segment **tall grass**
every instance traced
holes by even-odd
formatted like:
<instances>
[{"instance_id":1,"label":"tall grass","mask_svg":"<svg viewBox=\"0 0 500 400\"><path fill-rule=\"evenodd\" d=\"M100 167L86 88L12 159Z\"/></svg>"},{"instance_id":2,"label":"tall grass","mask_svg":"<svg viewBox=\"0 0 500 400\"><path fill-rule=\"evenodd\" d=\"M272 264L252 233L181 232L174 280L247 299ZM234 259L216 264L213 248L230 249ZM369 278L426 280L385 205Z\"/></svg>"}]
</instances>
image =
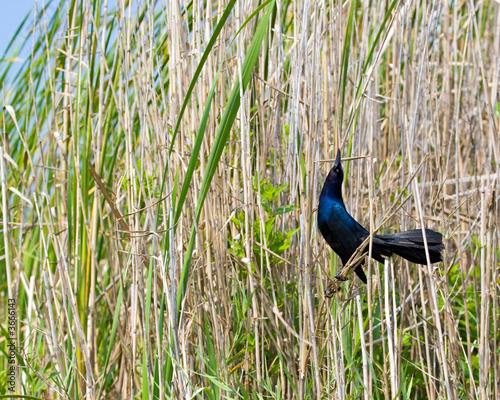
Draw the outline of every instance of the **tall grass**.
<instances>
[{"instance_id":1,"label":"tall grass","mask_svg":"<svg viewBox=\"0 0 500 400\"><path fill-rule=\"evenodd\" d=\"M331 398L346 399L441 398L500 399L499 246L500 8L498 2L351 1L346 3L317 1L137 2L69 1L37 3L0 62L3 136L0 151L2 240L0 264L2 321L6 321L7 299L17 299L17 393L44 398ZM345 158L344 200L351 214L371 231L390 232L425 226L443 233L447 245L443 263L420 267L398 258L366 266L369 282L365 288L353 275L335 299L325 299L323 292L341 264L317 232L316 211L319 191L338 147ZM9 333L2 328L1 392L6 394ZM24 51L31 53L23 62L15 58Z\"/></svg>"}]
</instances>

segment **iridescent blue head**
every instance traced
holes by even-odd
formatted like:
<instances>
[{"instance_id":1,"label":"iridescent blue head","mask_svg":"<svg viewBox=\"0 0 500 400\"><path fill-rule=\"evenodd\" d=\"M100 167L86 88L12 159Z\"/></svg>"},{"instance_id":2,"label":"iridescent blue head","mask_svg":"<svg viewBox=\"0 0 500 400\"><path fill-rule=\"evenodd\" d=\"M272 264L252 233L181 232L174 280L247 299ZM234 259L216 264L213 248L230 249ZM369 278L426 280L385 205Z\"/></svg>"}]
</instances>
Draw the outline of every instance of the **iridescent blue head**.
<instances>
[{"instance_id":1,"label":"iridescent blue head","mask_svg":"<svg viewBox=\"0 0 500 400\"><path fill-rule=\"evenodd\" d=\"M339 149L333 166L330 171L326 179L321 193L321 197L325 196L332 199L337 199L342 200L342 186L344 174L341 162L341 154Z\"/></svg>"},{"instance_id":2,"label":"iridescent blue head","mask_svg":"<svg viewBox=\"0 0 500 400\"><path fill-rule=\"evenodd\" d=\"M333 166L328 175L326 179L325 184L330 184L328 185L336 184L340 186L342 185L344 174L343 175L343 170L341 162L341 156L340 149L338 149L336 158Z\"/></svg>"}]
</instances>

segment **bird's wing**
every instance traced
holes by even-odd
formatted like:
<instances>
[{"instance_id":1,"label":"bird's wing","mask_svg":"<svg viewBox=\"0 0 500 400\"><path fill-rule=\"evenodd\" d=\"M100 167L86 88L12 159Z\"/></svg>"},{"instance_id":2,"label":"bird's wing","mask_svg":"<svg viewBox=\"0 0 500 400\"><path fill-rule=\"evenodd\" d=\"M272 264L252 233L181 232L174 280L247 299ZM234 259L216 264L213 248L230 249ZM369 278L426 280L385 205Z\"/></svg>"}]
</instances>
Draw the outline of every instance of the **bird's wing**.
<instances>
[{"instance_id":1,"label":"bird's wing","mask_svg":"<svg viewBox=\"0 0 500 400\"><path fill-rule=\"evenodd\" d=\"M342 204L334 203L332 206L332 211L330 217L327 222L330 230L334 236L334 239L327 240L331 246L341 258L344 265L349 259L356 250L368 236L368 232L350 215ZM335 247L331 244L334 243Z\"/></svg>"}]
</instances>

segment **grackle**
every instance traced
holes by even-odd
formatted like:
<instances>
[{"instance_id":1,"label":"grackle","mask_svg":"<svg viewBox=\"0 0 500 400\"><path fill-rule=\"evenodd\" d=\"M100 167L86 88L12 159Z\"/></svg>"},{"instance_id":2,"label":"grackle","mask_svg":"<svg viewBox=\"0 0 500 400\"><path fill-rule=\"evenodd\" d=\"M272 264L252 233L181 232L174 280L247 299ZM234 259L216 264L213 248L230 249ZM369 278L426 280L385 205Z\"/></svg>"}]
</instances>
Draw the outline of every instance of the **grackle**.
<instances>
[{"instance_id":1,"label":"grackle","mask_svg":"<svg viewBox=\"0 0 500 400\"><path fill-rule=\"evenodd\" d=\"M335 162L326 179L320 196L318 210L318 226L321 233L329 245L339 255L344 266L353 254L368 236L369 232L360 225L348 212L345 207L342 196L343 171L341 160L340 150L338 150ZM394 253L414 263L421 264L427 264L423 235L421 228L387 235L375 235L372 239L372 257L383 264L385 257L390 257ZM443 243L441 234L429 229L425 229L428 248L431 264L442 260L442 251L445 247ZM363 283L367 284L367 279L360 262L354 270ZM364 253L368 253L368 247L366 247Z\"/></svg>"}]
</instances>

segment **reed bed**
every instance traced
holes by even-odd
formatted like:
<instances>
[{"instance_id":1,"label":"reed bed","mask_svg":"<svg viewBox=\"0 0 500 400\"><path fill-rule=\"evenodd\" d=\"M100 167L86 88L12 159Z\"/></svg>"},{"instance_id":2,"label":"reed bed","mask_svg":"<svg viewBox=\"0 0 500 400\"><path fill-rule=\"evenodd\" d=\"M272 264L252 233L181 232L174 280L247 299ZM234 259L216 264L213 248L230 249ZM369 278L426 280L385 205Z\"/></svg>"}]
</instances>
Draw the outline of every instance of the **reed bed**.
<instances>
[{"instance_id":1,"label":"reed bed","mask_svg":"<svg viewBox=\"0 0 500 400\"><path fill-rule=\"evenodd\" d=\"M71 1L37 2L0 62L3 136L0 151L2 207L1 278L2 325L7 318L8 299L16 299L16 393L48 399L106 398L293 399L500 399L499 259L500 179L500 7L498 2L359 1L161 1ZM443 263L426 266L414 265L397 257L383 265L368 261L369 285L363 286L353 274L336 297L327 300L322 293L342 264L316 230L317 198L338 147L345 160L344 200L351 214L371 231L385 233L425 226L443 233L446 245ZM1 391L7 393L9 331L2 329Z\"/></svg>"}]
</instances>

